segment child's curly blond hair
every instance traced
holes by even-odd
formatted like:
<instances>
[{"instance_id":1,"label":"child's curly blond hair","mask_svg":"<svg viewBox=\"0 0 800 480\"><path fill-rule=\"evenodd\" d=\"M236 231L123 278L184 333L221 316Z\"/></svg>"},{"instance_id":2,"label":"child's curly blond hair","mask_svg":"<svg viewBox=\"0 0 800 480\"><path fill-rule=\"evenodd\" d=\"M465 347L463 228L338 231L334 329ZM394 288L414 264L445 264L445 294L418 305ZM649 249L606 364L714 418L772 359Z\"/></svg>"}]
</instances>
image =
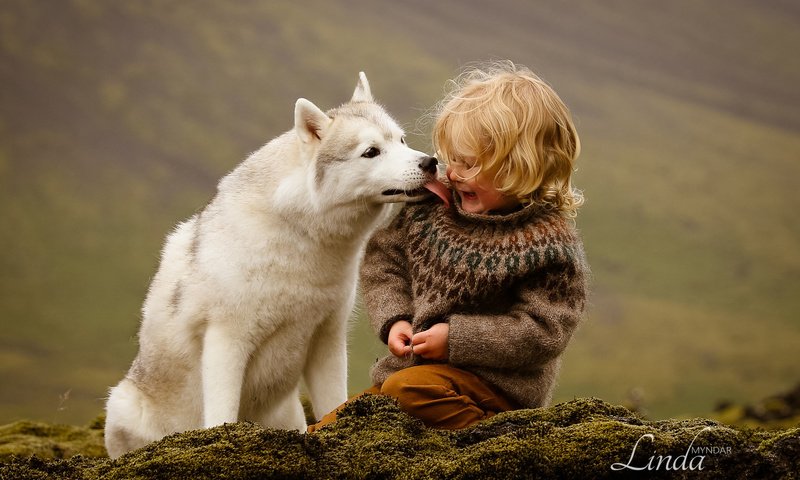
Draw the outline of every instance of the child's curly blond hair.
<instances>
[{"instance_id":1,"label":"child's curly blond hair","mask_svg":"<svg viewBox=\"0 0 800 480\"><path fill-rule=\"evenodd\" d=\"M530 70L509 61L504 61L469 68L451 82L451 90L439 104L433 134L433 144L440 158L446 163L458 162L463 157L476 157L475 175L487 175L494 180L495 188L507 195L515 196L524 204L531 203L555 210L568 217L575 217L578 209L583 203L583 194L571 186L571 179L575 161L580 151L580 141L568 109L553 89Z\"/></svg>"}]
</instances>

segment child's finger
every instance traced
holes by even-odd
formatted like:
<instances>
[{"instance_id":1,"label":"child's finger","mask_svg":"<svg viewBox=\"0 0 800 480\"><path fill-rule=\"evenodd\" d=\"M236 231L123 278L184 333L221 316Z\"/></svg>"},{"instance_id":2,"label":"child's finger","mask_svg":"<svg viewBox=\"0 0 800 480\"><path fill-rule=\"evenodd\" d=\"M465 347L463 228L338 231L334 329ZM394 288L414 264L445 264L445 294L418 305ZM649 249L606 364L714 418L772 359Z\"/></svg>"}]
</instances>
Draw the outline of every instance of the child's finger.
<instances>
[{"instance_id":1,"label":"child's finger","mask_svg":"<svg viewBox=\"0 0 800 480\"><path fill-rule=\"evenodd\" d=\"M397 356L402 356L405 345L402 339L397 338L389 341L389 348L392 353Z\"/></svg>"},{"instance_id":2,"label":"child's finger","mask_svg":"<svg viewBox=\"0 0 800 480\"><path fill-rule=\"evenodd\" d=\"M389 341L389 348L390 352L396 356L401 357L406 356L412 353L412 348L410 344L410 338L404 335L400 335Z\"/></svg>"},{"instance_id":3,"label":"child's finger","mask_svg":"<svg viewBox=\"0 0 800 480\"><path fill-rule=\"evenodd\" d=\"M426 342L427 338L426 336L419 336L415 335L412 339L412 351L414 355L420 356L424 358L428 352L430 348L429 344Z\"/></svg>"}]
</instances>

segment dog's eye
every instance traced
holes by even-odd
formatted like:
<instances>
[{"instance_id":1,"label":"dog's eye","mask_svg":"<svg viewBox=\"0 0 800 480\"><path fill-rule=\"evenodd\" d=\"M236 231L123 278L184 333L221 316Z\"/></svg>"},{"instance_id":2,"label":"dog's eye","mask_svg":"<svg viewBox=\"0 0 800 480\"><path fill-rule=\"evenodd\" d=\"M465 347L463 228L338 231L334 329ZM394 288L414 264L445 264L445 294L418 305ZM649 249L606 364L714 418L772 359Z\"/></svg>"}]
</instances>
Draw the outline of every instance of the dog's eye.
<instances>
[{"instance_id":1,"label":"dog's eye","mask_svg":"<svg viewBox=\"0 0 800 480\"><path fill-rule=\"evenodd\" d=\"M375 147L369 147L361 156L365 158L373 158L377 156L381 153L379 149Z\"/></svg>"},{"instance_id":2,"label":"dog's eye","mask_svg":"<svg viewBox=\"0 0 800 480\"><path fill-rule=\"evenodd\" d=\"M406 143L406 138L404 134L401 138L401 142L404 146Z\"/></svg>"}]
</instances>

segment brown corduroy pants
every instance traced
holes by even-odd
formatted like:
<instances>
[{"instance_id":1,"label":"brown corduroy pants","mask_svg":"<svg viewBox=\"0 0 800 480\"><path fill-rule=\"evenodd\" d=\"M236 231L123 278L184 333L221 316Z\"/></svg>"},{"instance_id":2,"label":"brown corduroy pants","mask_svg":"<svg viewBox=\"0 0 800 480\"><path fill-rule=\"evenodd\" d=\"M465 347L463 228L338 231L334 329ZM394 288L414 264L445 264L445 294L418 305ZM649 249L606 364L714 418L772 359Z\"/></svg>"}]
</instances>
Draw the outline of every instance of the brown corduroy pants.
<instances>
[{"instance_id":1,"label":"brown corduroy pants","mask_svg":"<svg viewBox=\"0 0 800 480\"><path fill-rule=\"evenodd\" d=\"M501 412L514 409L513 404L472 373L443 364L433 364L410 367L394 373L381 385L372 387L354 396L349 401L365 394L382 394L395 398L403 411L422 420L429 427L452 430L466 427ZM335 421L339 411L344 405L324 416L319 422L308 427L309 433Z\"/></svg>"}]
</instances>

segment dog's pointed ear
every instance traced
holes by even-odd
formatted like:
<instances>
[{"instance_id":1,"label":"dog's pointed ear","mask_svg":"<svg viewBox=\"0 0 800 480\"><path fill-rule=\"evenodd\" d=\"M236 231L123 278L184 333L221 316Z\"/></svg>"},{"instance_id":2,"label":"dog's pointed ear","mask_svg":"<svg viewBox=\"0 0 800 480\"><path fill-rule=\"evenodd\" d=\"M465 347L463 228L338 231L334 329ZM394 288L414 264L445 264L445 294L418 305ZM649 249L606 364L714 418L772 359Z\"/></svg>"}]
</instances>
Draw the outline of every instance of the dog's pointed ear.
<instances>
[{"instance_id":1,"label":"dog's pointed ear","mask_svg":"<svg viewBox=\"0 0 800 480\"><path fill-rule=\"evenodd\" d=\"M368 80L364 72L359 72L359 80L356 87L350 102L374 102L371 92Z\"/></svg>"},{"instance_id":2,"label":"dog's pointed ear","mask_svg":"<svg viewBox=\"0 0 800 480\"><path fill-rule=\"evenodd\" d=\"M295 107L295 130L297 134L304 143L321 140L332 119L328 116L314 104L308 100L301 98L297 100Z\"/></svg>"}]
</instances>

